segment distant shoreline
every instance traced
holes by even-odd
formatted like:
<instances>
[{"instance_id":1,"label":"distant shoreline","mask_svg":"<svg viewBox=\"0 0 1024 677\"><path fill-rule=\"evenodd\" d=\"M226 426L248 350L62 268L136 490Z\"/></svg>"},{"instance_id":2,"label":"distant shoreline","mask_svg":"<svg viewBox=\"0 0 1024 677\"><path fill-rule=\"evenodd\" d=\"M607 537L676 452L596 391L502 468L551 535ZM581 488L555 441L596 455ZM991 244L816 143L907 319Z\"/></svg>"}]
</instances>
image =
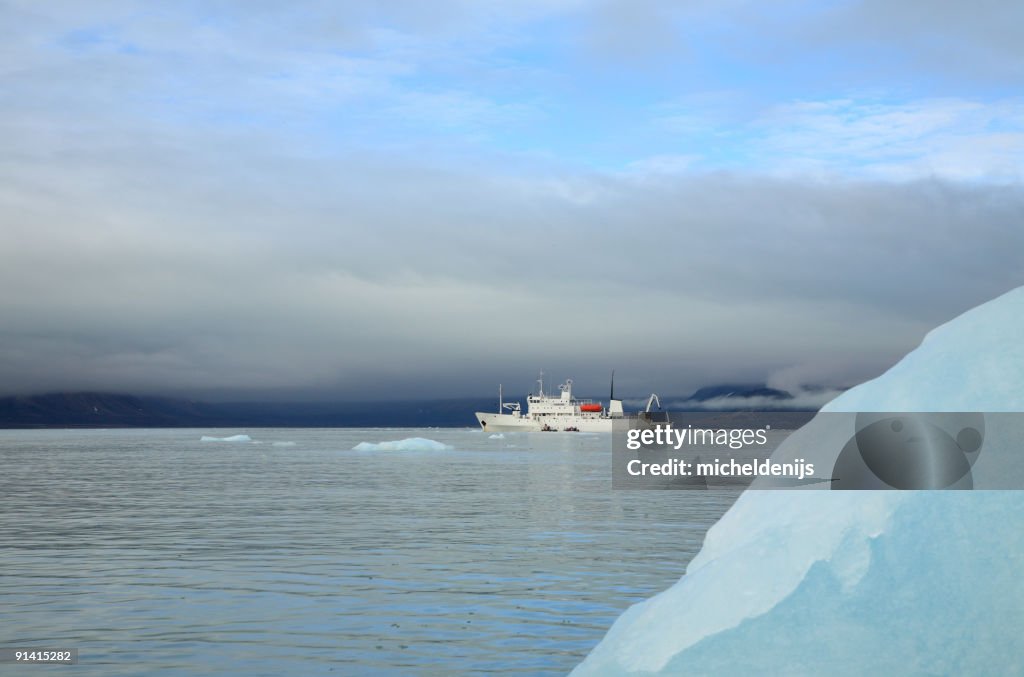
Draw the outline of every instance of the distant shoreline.
<instances>
[{"instance_id":1,"label":"distant shoreline","mask_svg":"<svg viewBox=\"0 0 1024 677\"><path fill-rule=\"evenodd\" d=\"M498 404L494 397L462 398L384 402L208 402L162 397L86 392L0 397L0 429L197 428L478 428L473 412L494 410ZM688 397L664 398L667 408L700 410L702 390ZM776 391L779 408L757 408L769 411L812 411L816 409L785 407L787 393ZM752 392L763 393L763 387L752 386L734 391L738 404ZM717 386L708 397L722 399ZM744 406L733 409L715 409L711 411L744 411ZM685 406L667 406L670 400Z\"/></svg>"}]
</instances>

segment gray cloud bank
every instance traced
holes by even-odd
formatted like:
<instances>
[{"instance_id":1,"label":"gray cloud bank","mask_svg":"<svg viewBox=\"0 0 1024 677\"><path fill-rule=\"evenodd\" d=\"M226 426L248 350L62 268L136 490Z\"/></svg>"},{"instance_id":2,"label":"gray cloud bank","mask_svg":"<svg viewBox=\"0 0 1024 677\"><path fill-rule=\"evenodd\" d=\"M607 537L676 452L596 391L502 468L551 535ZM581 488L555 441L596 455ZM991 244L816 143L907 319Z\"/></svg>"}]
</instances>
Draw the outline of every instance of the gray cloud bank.
<instances>
[{"instance_id":1,"label":"gray cloud bank","mask_svg":"<svg viewBox=\"0 0 1024 677\"><path fill-rule=\"evenodd\" d=\"M488 392L498 382L526 389L539 366L558 378L574 375L585 391L604 392L607 371L616 368L624 391L683 393L706 383L767 380L774 384L848 385L878 373L915 345L929 328L1024 281L1023 191L1019 183L958 182L933 176L890 183L838 176L808 178L732 172L654 173L582 169L541 154L484 151L471 140L513 131L536 111L455 92L401 87L401 78L424 53L444 61L448 42L424 44L403 33L322 26L309 40L356 49L368 41L385 44L372 60L347 56L312 62L280 45L266 23L242 23L236 34L265 36L267 54L212 29L193 29L194 44L184 50L173 39L183 31L172 16L146 16L122 31L70 29L85 22L73 4L46 17L31 3L12 10L3 73L9 103L0 113L0 394L87 389L204 396L373 397L452 396ZM411 9L403 20L428 33L446 34L455 20L432 25ZM460 129L453 138L422 131L422 126ZM40 43L40 35L62 35L64 42ZM400 143L389 135L415 130ZM134 4L108 3L109 12Z\"/></svg>"},{"instance_id":2,"label":"gray cloud bank","mask_svg":"<svg viewBox=\"0 0 1024 677\"><path fill-rule=\"evenodd\" d=\"M959 186L937 181L890 184L838 181L818 183L727 175L646 178L585 175L538 178L432 169L365 157L339 163L283 158L272 163L243 149L219 150L207 145L200 154L144 152L113 161L88 158L48 164L30 181L22 169L6 169L2 204L6 245L0 253L0 371L6 392L80 388L188 392L286 388L344 394L471 393L514 375L526 384L538 365L580 377L618 368L625 384L681 391L709 382L792 377L791 382L843 384L874 374L915 344L929 327L1020 282L1024 193L1017 187ZM246 175L253 165L275 169L254 179ZM227 176L234 178L230 193L217 189ZM210 173L205 164L226 163Z\"/></svg>"}]
</instances>

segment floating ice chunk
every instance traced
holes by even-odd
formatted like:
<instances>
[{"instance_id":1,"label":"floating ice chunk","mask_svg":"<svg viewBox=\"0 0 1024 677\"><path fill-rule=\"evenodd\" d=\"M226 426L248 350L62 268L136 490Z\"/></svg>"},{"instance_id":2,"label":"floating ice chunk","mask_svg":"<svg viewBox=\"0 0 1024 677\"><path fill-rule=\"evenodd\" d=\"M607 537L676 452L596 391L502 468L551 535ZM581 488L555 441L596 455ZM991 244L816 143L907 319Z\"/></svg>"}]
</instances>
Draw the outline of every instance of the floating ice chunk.
<instances>
[{"instance_id":1,"label":"floating ice chunk","mask_svg":"<svg viewBox=\"0 0 1024 677\"><path fill-rule=\"evenodd\" d=\"M272 446L279 447L291 447L296 446L296 443L292 441L280 441L276 442L272 442Z\"/></svg>"},{"instance_id":2,"label":"floating ice chunk","mask_svg":"<svg viewBox=\"0 0 1024 677\"><path fill-rule=\"evenodd\" d=\"M627 610L574 673L578 675L665 674L819 674L823 669L832 674L1000 674L1021 672L1024 642L1018 623L1024 598L1019 571L1024 562L1024 493L1012 491L857 491L747 491L707 534L702 550L690 563L684 577L671 588ZM972 310L929 333L921 345L882 376L848 391L825 406L825 411L1024 411L1024 287Z\"/></svg>"},{"instance_id":3,"label":"floating ice chunk","mask_svg":"<svg viewBox=\"0 0 1024 677\"><path fill-rule=\"evenodd\" d=\"M504 434L500 433L495 433L497 434L491 434L488 439L503 439L505 438Z\"/></svg>"},{"instance_id":4,"label":"floating ice chunk","mask_svg":"<svg viewBox=\"0 0 1024 677\"><path fill-rule=\"evenodd\" d=\"M361 442L352 448L356 451L438 451L449 450L453 448L452 446L433 440L425 438L416 437L393 441L386 441L377 443L369 442Z\"/></svg>"},{"instance_id":5,"label":"floating ice chunk","mask_svg":"<svg viewBox=\"0 0 1024 677\"><path fill-rule=\"evenodd\" d=\"M207 435L202 436L200 441L205 442L253 442L249 435L242 434L224 437L206 436Z\"/></svg>"}]
</instances>

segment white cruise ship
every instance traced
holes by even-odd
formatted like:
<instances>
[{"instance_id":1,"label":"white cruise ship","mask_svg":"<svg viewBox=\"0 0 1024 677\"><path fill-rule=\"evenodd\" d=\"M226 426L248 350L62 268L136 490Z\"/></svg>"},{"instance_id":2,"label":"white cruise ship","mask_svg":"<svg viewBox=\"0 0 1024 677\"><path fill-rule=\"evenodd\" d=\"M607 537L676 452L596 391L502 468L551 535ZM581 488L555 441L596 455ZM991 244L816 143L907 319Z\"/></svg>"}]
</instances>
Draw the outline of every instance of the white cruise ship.
<instances>
[{"instance_id":1,"label":"white cruise ship","mask_svg":"<svg viewBox=\"0 0 1024 677\"><path fill-rule=\"evenodd\" d=\"M503 402L500 387L498 413L475 412L475 415L483 430L495 432L537 431L580 432L611 432L614 421L628 422L631 426L646 425L667 421L667 413L660 411L661 406L657 394L652 394L648 400L645 411L628 415L623 412L622 401L614 398L614 379L607 408L600 403L587 399L577 399L572 396L572 379L558 386L559 395L549 395L544 392L543 372L540 373L538 394L530 394L527 398L527 411L523 413L519 402ZM656 404L657 410L651 411Z\"/></svg>"}]
</instances>

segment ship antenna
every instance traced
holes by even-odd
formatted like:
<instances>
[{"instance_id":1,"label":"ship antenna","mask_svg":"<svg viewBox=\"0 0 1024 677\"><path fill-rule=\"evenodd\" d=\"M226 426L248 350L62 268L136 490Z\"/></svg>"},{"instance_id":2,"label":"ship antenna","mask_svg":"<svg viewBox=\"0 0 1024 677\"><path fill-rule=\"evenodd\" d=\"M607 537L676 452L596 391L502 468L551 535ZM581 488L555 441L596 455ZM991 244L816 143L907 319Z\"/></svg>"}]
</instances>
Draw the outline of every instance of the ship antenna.
<instances>
[{"instance_id":1,"label":"ship antenna","mask_svg":"<svg viewBox=\"0 0 1024 677\"><path fill-rule=\"evenodd\" d=\"M502 386L503 385L499 384L499 405L498 414L502 413L503 406L502 397Z\"/></svg>"},{"instance_id":2,"label":"ship antenna","mask_svg":"<svg viewBox=\"0 0 1024 677\"><path fill-rule=\"evenodd\" d=\"M609 401L614 400L614 375L615 371L613 370L612 369L611 376L610 399L611 400Z\"/></svg>"}]
</instances>

